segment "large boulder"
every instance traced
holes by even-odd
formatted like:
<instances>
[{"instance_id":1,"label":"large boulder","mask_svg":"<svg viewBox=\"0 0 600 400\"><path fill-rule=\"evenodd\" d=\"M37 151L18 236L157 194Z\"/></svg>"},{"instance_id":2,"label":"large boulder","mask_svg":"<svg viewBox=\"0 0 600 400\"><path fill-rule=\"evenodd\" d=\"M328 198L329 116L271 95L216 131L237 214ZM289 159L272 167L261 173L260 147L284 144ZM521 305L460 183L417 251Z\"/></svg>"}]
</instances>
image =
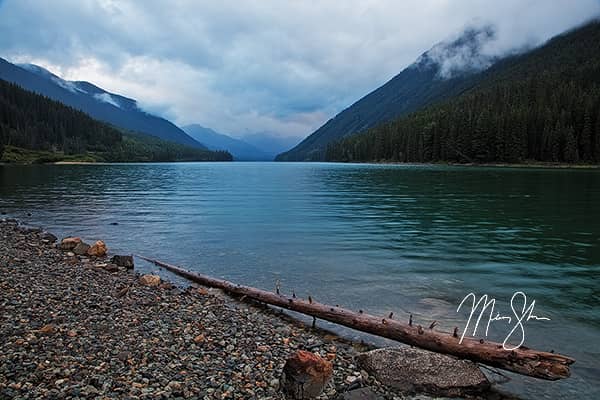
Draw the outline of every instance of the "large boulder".
<instances>
[{"instance_id":1,"label":"large boulder","mask_svg":"<svg viewBox=\"0 0 600 400\"><path fill-rule=\"evenodd\" d=\"M331 378L333 373L333 368L330 362L311 352L299 350L286 360L281 379L281 387L284 393L291 399L312 399L318 397Z\"/></svg>"},{"instance_id":2,"label":"large boulder","mask_svg":"<svg viewBox=\"0 0 600 400\"><path fill-rule=\"evenodd\" d=\"M480 394L490 388L490 382L473 361L458 359L454 357L407 346L402 347L377 349L357 355L357 364L383 384L407 393L425 393L437 396L460 397Z\"/></svg>"},{"instance_id":3,"label":"large boulder","mask_svg":"<svg viewBox=\"0 0 600 400\"><path fill-rule=\"evenodd\" d=\"M72 250L82 241L81 238L77 237L67 237L62 240L60 245L60 249L63 250L68 251Z\"/></svg>"},{"instance_id":4,"label":"large boulder","mask_svg":"<svg viewBox=\"0 0 600 400\"><path fill-rule=\"evenodd\" d=\"M107 252L107 248L106 244L102 241L98 240L87 250L87 254L90 256L97 257L103 257L105 256Z\"/></svg>"},{"instance_id":5,"label":"large boulder","mask_svg":"<svg viewBox=\"0 0 600 400\"><path fill-rule=\"evenodd\" d=\"M154 287L160 285L161 281L160 277L157 275L146 274L146 275L141 276L139 280L142 285Z\"/></svg>"},{"instance_id":6,"label":"large boulder","mask_svg":"<svg viewBox=\"0 0 600 400\"><path fill-rule=\"evenodd\" d=\"M124 267L127 269L133 269L134 267L134 261L133 256L129 255L116 255L112 257L111 262L119 266Z\"/></svg>"}]
</instances>

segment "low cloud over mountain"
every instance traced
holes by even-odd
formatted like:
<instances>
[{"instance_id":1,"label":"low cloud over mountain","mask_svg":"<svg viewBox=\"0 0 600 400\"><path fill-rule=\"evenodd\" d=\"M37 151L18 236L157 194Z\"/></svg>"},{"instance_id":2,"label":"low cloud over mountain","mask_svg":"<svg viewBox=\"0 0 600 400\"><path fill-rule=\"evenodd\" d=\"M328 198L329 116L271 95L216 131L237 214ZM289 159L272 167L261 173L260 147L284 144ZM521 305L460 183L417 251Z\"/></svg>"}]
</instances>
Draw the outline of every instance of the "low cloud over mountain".
<instances>
[{"instance_id":1,"label":"low cloud over mountain","mask_svg":"<svg viewBox=\"0 0 600 400\"><path fill-rule=\"evenodd\" d=\"M323 3L266 1L204 2L176 2L166 7L164 2L155 0L118 2L107 0L74 2L65 0L46 2L31 0L4 0L0 4L0 55L12 62L34 63L47 68L68 80L93 82L111 92L138 99L140 107L168 118L181 125L200 121L216 130L239 137L248 132L267 132L285 136L306 136L342 109L391 78L439 40L463 31L466 26L491 24L496 30L492 41L484 46L485 54L492 56L526 45L534 45L599 13L600 4L597 0L517 1L494 2L471 0L458 2L425 0L367 2L356 0ZM461 52L444 56L443 76L452 75L455 65L470 60Z\"/></svg>"}]
</instances>

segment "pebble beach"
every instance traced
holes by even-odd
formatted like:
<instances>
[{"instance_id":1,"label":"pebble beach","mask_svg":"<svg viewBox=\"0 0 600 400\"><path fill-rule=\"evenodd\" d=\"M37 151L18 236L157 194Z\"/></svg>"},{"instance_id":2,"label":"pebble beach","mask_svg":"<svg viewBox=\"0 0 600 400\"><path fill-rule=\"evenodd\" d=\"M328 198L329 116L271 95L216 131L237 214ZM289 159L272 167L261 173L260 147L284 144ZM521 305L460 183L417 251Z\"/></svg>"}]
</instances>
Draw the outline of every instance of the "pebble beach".
<instances>
[{"instance_id":1,"label":"pebble beach","mask_svg":"<svg viewBox=\"0 0 600 400\"><path fill-rule=\"evenodd\" d=\"M365 347L293 321L273 309L232 298L217 290L194 286L183 288L164 281L158 286L144 286L137 271L111 265L104 259L76 255L58 249L56 237L39 229L23 227L16 220L5 219L0 222L0 376L0 399L56 398L61 399L96 398L151 399L174 398L199 399L285 398L279 388L282 369L287 358L299 349L310 350L333 363L333 377L319 398L326 399L342 398L343 394L361 387L369 388L378 398L395 399L408 398L381 384L355 365L354 357Z\"/></svg>"}]
</instances>

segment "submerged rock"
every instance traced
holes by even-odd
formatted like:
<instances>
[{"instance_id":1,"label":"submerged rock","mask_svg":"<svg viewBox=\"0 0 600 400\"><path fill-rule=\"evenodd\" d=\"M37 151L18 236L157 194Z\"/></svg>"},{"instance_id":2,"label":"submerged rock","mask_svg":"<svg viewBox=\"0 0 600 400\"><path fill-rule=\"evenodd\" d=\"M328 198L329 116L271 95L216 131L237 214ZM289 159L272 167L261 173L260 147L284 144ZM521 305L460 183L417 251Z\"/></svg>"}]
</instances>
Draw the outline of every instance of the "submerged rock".
<instances>
[{"instance_id":1,"label":"submerged rock","mask_svg":"<svg viewBox=\"0 0 600 400\"><path fill-rule=\"evenodd\" d=\"M105 256L107 252L107 248L106 244L102 241L98 240L87 250L87 254L90 256L99 257L103 257Z\"/></svg>"},{"instance_id":2,"label":"submerged rock","mask_svg":"<svg viewBox=\"0 0 600 400\"><path fill-rule=\"evenodd\" d=\"M407 346L407 347L377 349L357 355L357 363L365 370L382 383L393 388L409 393L426 393L438 396L459 397L478 394L490 388L490 383L475 363L467 360L461 360L454 357Z\"/></svg>"},{"instance_id":3,"label":"submerged rock","mask_svg":"<svg viewBox=\"0 0 600 400\"><path fill-rule=\"evenodd\" d=\"M61 250L73 250L78 244L82 242L81 238L77 237L67 237L62 240L60 246Z\"/></svg>"},{"instance_id":4,"label":"submerged rock","mask_svg":"<svg viewBox=\"0 0 600 400\"><path fill-rule=\"evenodd\" d=\"M128 269L133 269L134 267L134 261L133 256L129 255L116 255L112 257L111 262L112 263L116 264L116 265L124 267Z\"/></svg>"},{"instance_id":5,"label":"submerged rock","mask_svg":"<svg viewBox=\"0 0 600 400\"><path fill-rule=\"evenodd\" d=\"M284 366L281 381L281 386L284 393L292 399L311 399L319 396L331 378L333 373L333 368L330 362L313 353L302 350L298 350L287 360Z\"/></svg>"}]
</instances>

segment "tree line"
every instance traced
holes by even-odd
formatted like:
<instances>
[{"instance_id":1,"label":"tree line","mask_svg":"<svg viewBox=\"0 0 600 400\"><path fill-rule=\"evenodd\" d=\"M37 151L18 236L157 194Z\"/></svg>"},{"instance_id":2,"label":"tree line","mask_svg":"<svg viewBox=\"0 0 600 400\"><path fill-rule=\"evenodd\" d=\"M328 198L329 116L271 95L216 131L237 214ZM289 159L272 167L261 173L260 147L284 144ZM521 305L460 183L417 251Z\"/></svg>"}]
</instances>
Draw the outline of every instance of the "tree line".
<instances>
[{"instance_id":1,"label":"tree line","mask_svg":"<svg viewBox=\"0 0 600 400\"><path fill-rule=\"evenodd\" d=\"M14 84L0 80L0 143L33 150L45 150L62 151L66 154L78 154L88 151L106 152L122 140L122 133L116 129L93 119L81 112L44 97L25 90Z\"/></svg>"},{"instance_id":2,"label":"tree line","mask_svg":"<svg viewBox=\"0 0 600 400\"><path fill-rule=\"evenodd\" d=\"M520 162L531 160L544 162L583 163L600 163L600 89L598 85L581 86L569 81L553 83L534 78L517 84L500 85L488 90L479 91L461 98L377 127L366 132L329 144L325 158L330 161L464 162Z\"/></svg>"}]
</instances>

